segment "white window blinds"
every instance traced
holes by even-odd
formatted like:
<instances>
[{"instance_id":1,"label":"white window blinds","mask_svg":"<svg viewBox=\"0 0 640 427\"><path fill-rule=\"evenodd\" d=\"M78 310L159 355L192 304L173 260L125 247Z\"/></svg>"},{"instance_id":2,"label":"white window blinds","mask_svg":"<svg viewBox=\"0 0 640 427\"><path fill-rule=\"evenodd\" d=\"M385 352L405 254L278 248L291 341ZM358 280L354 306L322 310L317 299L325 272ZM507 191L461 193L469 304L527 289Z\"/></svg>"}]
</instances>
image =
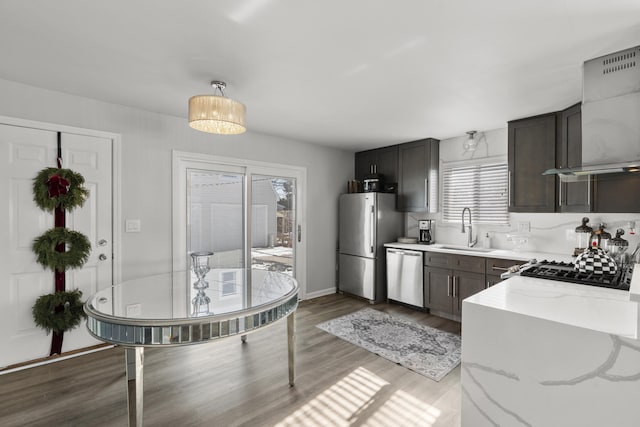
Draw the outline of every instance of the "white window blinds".
<instances>
[{"instance_id":1,"label":"white window blinds","mask_svg":"<svg viewBox=\"0 0 640 427\"><path fill-rule=\"evenodd\" d=\"M443 222L460 222L463 208L468 207L472 210L473 222L478 223L508 225L508 167L506 163L495 163L491 164L481 164L465 166L443 167Z\"/></svg>"}]
</instances>

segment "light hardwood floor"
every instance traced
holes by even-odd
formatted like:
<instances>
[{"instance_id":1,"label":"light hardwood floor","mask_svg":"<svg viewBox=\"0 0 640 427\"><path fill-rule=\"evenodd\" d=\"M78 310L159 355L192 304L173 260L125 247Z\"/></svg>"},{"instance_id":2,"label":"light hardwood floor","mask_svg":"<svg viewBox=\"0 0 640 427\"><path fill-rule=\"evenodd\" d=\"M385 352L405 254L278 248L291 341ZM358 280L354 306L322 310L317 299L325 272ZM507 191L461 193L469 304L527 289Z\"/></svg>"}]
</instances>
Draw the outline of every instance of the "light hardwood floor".
<instances>
[{"instance_id":1,"label":"light hardwood floor","mask_svg":"<svg viewBox=\"0 0 640 427\"><path fill-rule=\"evenodd\" d=\"M296 386L288 387L287 364L286 325L284 321L249 335L245 345L237 337L201 345L160 349L147 349L145 353L144 402L145 426L276 426L281 427L372 426L460 426L460 367L455 369L438 383L333 336L315 327L320 322L368 307L412 319L422 324L459 334L460 324L394 304L371 305L349 296L331 295L300 303L297 313L297 333ZM0 426L127 426L124 349L114 348L46 365L0 375Z\"/></svg>"}]
</instances>

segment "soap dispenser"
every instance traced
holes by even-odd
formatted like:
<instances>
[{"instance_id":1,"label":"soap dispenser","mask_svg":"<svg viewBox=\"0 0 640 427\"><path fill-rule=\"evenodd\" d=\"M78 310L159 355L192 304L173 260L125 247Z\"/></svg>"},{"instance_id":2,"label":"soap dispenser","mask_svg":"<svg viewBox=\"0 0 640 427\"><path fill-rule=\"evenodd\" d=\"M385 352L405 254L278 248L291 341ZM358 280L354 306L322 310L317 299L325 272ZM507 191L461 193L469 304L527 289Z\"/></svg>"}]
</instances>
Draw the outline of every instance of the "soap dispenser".
<instances>
[{"instance_id":1,"label":"soap dispenser","mask_svg":"<svg viewBox=\"0 0 640 427\"><path fill-rule=\"evenodd\" d=\"M485 235L484 239L483 237L483 247L487 249L491 248L491 238L488 232Z\"/></svg>"}]
</instances>

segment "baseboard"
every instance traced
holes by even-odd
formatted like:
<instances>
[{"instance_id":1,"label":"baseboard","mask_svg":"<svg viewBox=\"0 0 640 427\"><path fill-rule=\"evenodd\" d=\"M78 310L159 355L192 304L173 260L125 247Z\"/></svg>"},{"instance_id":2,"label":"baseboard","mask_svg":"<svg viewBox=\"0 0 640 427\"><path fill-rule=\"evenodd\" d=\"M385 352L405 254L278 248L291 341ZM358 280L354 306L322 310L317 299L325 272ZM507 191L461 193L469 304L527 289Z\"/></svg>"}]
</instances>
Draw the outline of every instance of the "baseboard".
<instances>
[{"instance_id":1,"label":"baseboard","mask_svg":"<svg viewBox=\"0 0 640 427\"><path fill-rule=\"evenodd\" d=\"M449 313L430 310L429 313L433 315L438 317L442 317L446 319L458 322L461 322L461 317Z\"/></svg>"},{"instance_id":2,"label":"baseboard","mask_svg":"<svg viewBox=\"0 0 640 427\"><path fill-rule=\"evenodd\" d=\"M103 343L88 347L87 347L55 355L32 360L7 366L0 369L0 375L6 374L34 367L48 364L84 355L98 351L109 349L114 347L114 344Z\"/></svg>"},{"instance_id":3,"label":"baseboard","mask_svg":"<svg viewBox=\"0 0 640 427\"><path fill-rule=\"evenodd\" d=\"M331 287L322 290L311 292L307 292L305 298L305 300L307 300L329 295L335 294L337 292L337 288L335 287Z\"/></svg>"}]
</instances>

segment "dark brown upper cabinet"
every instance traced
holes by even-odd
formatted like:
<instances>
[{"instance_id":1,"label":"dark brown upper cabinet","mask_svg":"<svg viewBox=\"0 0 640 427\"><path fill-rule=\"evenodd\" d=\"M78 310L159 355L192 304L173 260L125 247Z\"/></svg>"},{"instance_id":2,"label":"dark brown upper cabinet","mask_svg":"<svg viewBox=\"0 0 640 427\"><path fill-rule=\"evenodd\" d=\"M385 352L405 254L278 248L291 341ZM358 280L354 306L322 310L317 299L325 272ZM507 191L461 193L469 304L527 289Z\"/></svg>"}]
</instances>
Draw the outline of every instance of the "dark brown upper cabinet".
<instances>
[{"instance_id":1,"label":"dark brown upper cabinet","mask_svg":"<svg viewBox=\"0 0 640 427\"><path fill-rule=\"evenodd\" d=\"M640 212L640 196L638 195L640 190L640 172L634 173L614 173L597 175L593 176L593 211L604 213L636 213Z\"/></svg>"},{"instance_id":2,"label":"dark brown upper cabinet","mask_svg":"<svg viewBox=\"0 0 640 427\"><path fill-rule=\"evenodd\" d=\"M355 180L363 181L367 175L377 173L383 175L384 182L389 183L396 183L398 180L398 145L364 151L355 153Z\"/></svg>"},{"instance_id":3,"label":"dark brown upper cabinet","mask_svg":"<svg viewBox=\"0 0 640 427\"><path fill-rule=\"evenodd\" d=\"M581 103L579 103L557 113L558 129L556 163L556 168L574 168L582 165L582 134L581 111ZM590 203L592 199L592 185L589 181L563 182L558 179L557 210L561 212L589 212L591 209Z\"/></svg>"},{"instance_id":4,"label":"dark brown upper cabinet","mask_svg":"<svg viewBox=\"0 0 640 427\"><path fill-rule=\"evenodd\" d=\"M556 183L557 177L553 175L541 175L544 171L556 167L556 123L557 117L556 113L551 113L524 119L516 120L508 122L508 166L509 212L554 212L556 203Z\"/></svg>"},{"instance_id":5,"label":"dark brown upper cabinet","mask_svg":"<svg viewBox=\"0 0 640 427\"><path fill-rule=\"evenodd\" d=\"M541 175L545 170L553 168L572 168L582 166L582 143L581 104L576 104L562 111L508 122L509 194L509 211L516 212L588 212L611 213L640 213L640 198L636 195L640 187L640 173L616 173L585 176L584 181L564 182L554 175Z\"/></svg>"},{"instance_id":6,"label":"dark brown upper cabinet","mask_svg":"<svg viewBox=\"0 0 640 427\"><path fill-rule=\"evenodd\" d=\"M406 212L437 212L437 203L439 156L439 141L432 138L421 140L398 145L399 165L398 170L399 174L398 185L398 210Z\"/></svg>"}]
</instances>

